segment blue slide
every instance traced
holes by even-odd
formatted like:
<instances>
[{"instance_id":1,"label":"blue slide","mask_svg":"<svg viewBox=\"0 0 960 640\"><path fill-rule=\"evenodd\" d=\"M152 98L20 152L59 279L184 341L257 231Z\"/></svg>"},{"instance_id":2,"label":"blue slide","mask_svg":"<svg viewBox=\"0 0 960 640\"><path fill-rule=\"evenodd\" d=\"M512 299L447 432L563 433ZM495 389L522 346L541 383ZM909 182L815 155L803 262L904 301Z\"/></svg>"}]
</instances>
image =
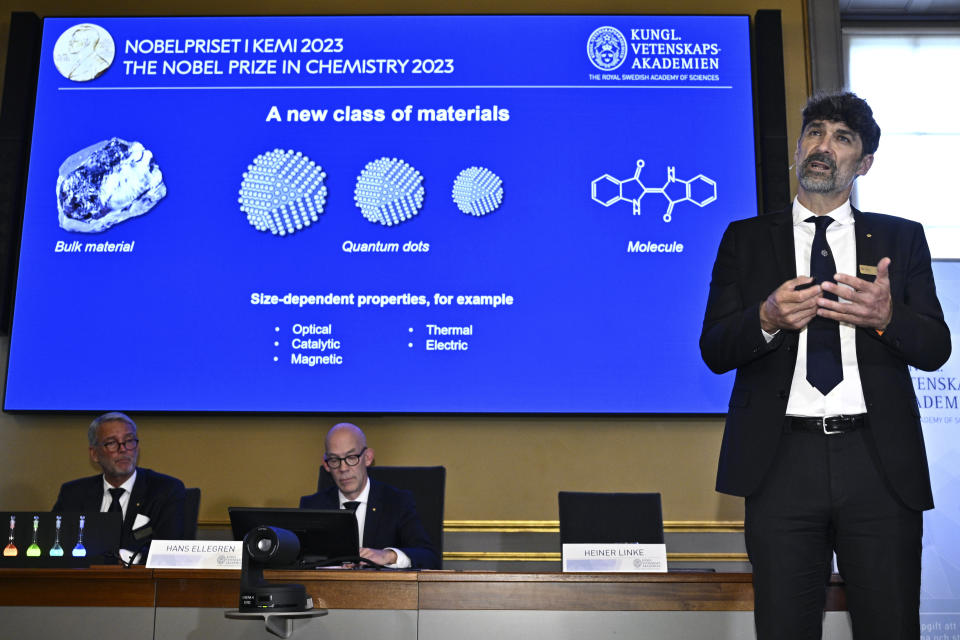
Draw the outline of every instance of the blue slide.
<instances>
[{"instance_id":1,"label":"blue slide","mask_svg":"<svg viewBox=\"0 0 960 640\"><path fill-rule=\"evenodd\" d=\"M747 16L413 16L45 19L5 400L6 410L83 410L297 412L724 413L732 378L711 374L700 360L697 342L716 248L728 222L757 214L749 21Z\"/></svg>"}]
</instances>

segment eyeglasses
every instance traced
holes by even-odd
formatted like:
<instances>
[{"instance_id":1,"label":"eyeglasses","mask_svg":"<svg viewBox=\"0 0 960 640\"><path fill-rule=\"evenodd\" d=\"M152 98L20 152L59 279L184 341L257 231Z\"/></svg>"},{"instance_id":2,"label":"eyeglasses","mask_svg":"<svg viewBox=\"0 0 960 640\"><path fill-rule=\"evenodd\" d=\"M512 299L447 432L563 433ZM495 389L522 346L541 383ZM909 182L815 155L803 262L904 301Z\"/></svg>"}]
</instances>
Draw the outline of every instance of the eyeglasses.
<instances>
[{"instance_id":1,"label":"eyeglasses","mask_svg":"<svg viewBox=\"0 0 960 640\"><path fill-rule=\"evenodd\" d=\"M345 462L347 466L356 466L359 462L362 455L367 449L365 446L359 453L341 457L330 455L325 455L325 461L328 467L332 469L336 469L340 467L341 463Z\"/></svg>"},{"instance_id":2,"label":"eyeglasses","mask_svg":"<svg viewBox=\"0 0 960 640\"><path fill-rule=\"evenodd\" d=\"M127 438L121 441L111 439L100 444L104 449L112 453L117 452L120 450L132 450L138 447L139 438Z\"/></svg>"}]
</instances>

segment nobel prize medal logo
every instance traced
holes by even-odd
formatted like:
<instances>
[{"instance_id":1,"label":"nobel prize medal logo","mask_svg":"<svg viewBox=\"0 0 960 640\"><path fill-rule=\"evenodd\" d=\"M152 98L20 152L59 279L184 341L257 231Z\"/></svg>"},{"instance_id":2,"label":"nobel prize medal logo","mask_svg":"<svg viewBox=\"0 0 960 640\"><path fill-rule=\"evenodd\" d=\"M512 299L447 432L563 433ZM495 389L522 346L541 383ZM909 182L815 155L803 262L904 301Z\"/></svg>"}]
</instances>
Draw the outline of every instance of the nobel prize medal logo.
<instances>
[{"instance_id":1,"label":"nobel prize medal logo","mask_svg":"<svg viewBox=\"0 0 960 640\"><path fill-rule=\"evenodd\" d=\"M610 26L598 27L589 37L587 44L587 53L590 60L595 67L603 71L611 71L617 69L626 59L628 48L627 40L619 30Z\"/></svg>"},{"instance_id":2,"label":"nobel prize medal logo","mask_svg":"<svg viewBox=\"0 0 960 640\"><path fill-rule=\"evenodd\" d=\"M54 45L54 63L59 72L65 77L76 82L85 82L95 79L107 71L113 62L115 54L115 46L111 35L100 26L89 23L83 23L70 28L63 32Z\"/></svg>"}]
</instances>

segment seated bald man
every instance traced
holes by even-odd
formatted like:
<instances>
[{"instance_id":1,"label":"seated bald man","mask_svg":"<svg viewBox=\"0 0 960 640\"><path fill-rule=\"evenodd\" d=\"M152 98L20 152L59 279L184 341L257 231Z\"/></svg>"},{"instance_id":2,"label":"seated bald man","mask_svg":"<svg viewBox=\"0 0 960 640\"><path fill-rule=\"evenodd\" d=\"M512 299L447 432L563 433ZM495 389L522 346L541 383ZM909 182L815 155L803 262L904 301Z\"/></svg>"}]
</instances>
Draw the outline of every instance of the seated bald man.
<instances>
[{"instance_id":1,"label":"seated bald man","mask_svg":"<svg viewBox=\"0 0 960 640\"><path fill-rule=\"evenodd\" d=\"M417 513L413 495L408 491L398 489L369 478L367 468L374 462L374 450L367 446L365 434L357 426L349 423L340 423L331 428L325 439L324 467L332 476L336 486L300 499L300 508L335 509L355 509L361 542L360 556L378 564L394 568L439 569L437 549L426 533Z\"/></svg>"}]
</instances>

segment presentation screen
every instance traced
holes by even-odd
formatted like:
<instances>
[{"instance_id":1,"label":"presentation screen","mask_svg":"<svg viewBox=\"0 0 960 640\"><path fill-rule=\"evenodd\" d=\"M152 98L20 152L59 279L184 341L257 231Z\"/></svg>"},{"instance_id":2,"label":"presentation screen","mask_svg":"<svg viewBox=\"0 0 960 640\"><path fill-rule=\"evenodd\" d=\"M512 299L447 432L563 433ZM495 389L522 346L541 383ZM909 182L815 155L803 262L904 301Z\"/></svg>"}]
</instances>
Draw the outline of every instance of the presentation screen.
<instances>
[{"instance_id":1,"label":"presentation screen","mask_svg":"<svg viewBox=\"0 0 960 640\"><path fill-rule=\"evenodd\" d=\"M711 374L699 357L698 340L716 247L729 221L757 214L749 22L748 16L523 16L362 16L338 17L65 18L44 20L4 407L13 411L88 410L219 412L724 413L732 378Z\"/></svg>"}]
</instances>

